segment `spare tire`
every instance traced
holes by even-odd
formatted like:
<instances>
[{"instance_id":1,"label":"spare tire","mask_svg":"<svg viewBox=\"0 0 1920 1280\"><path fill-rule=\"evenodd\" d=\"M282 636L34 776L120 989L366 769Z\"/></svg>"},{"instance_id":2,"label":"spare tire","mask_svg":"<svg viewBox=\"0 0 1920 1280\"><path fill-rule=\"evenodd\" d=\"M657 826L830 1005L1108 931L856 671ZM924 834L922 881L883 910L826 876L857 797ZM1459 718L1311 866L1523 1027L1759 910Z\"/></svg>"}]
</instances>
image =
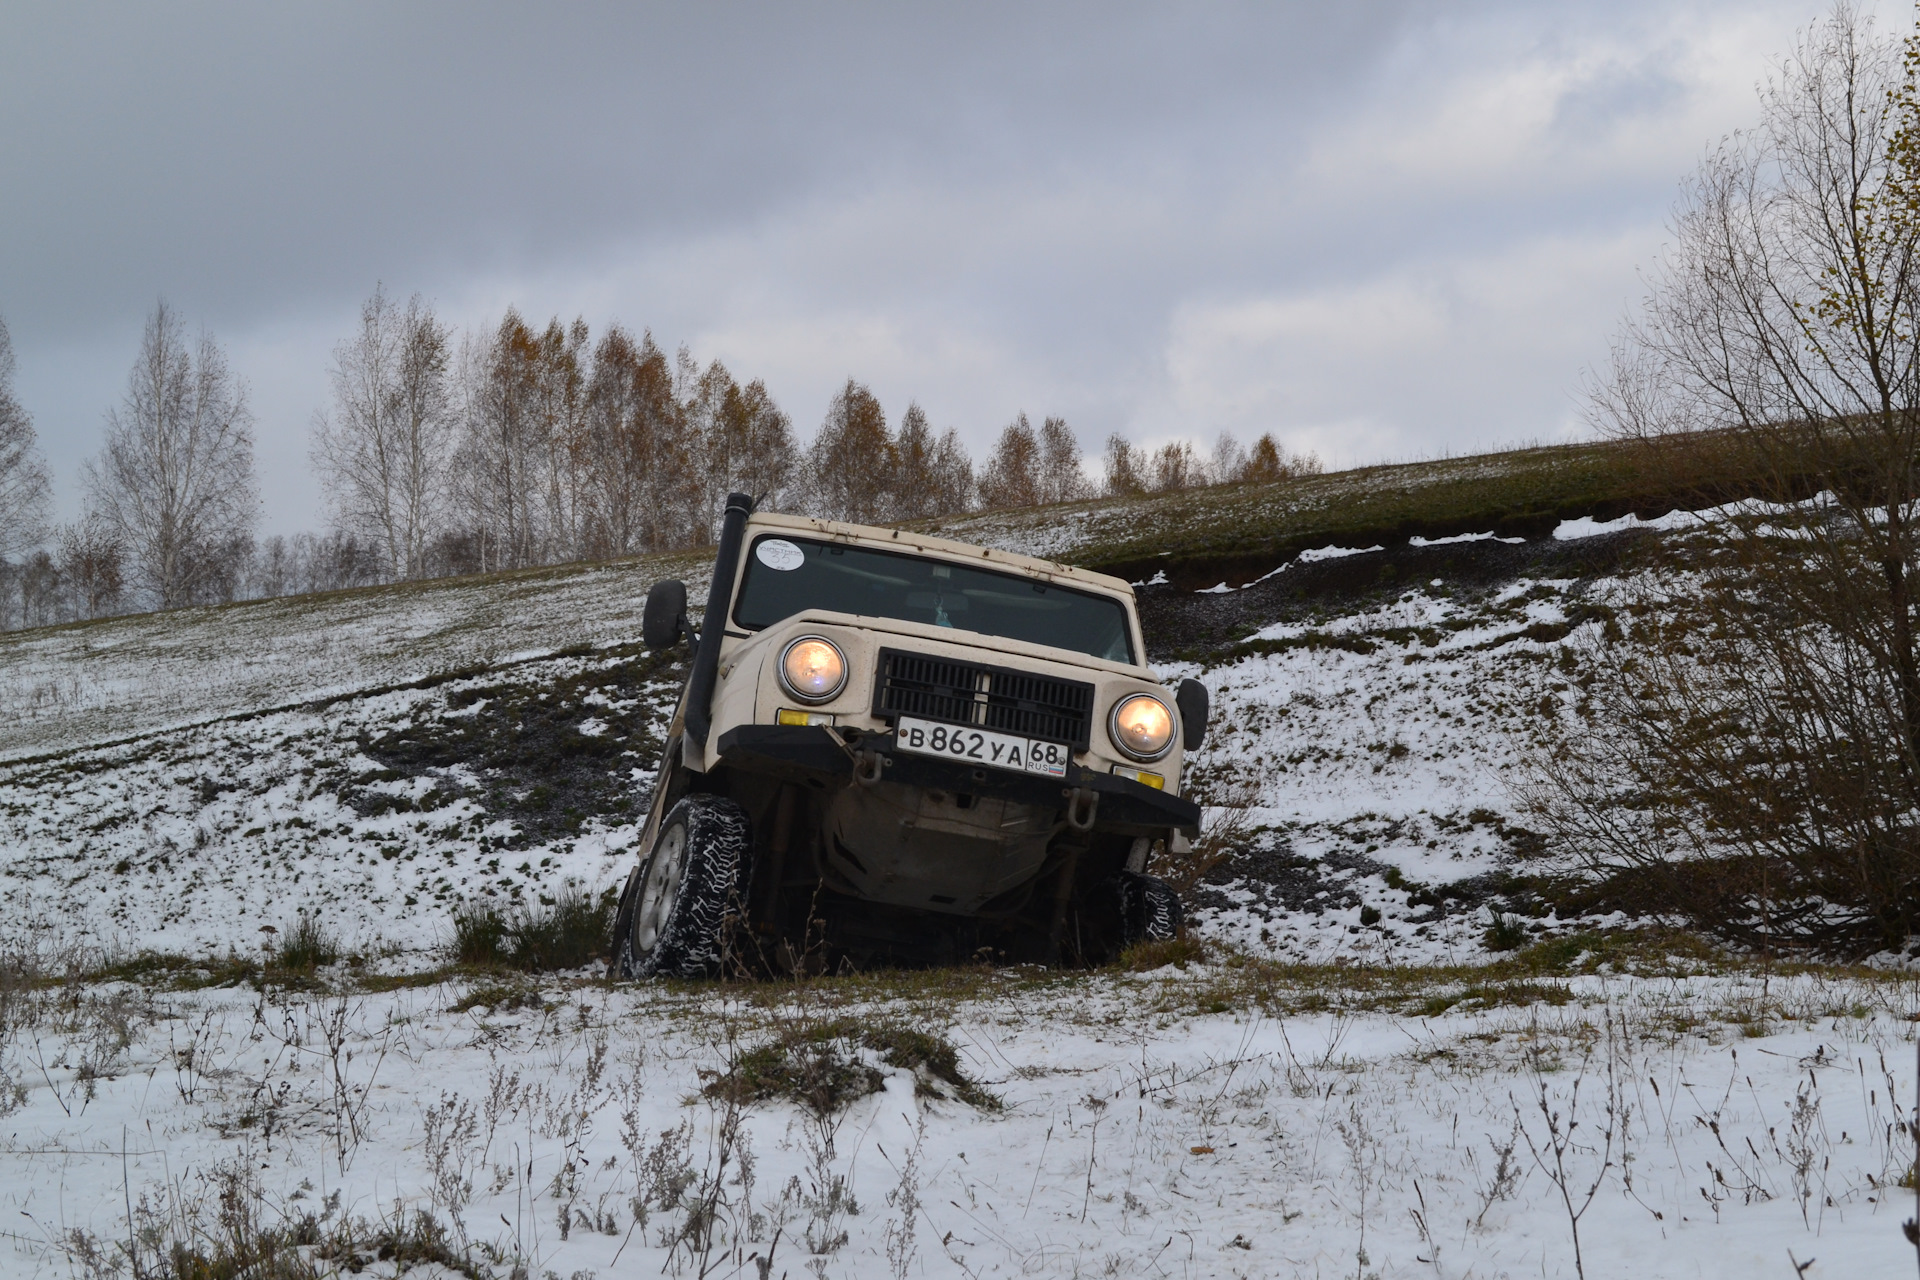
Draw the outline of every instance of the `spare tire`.
<instances>
[{"instance_id":1,"label":"spare tire","mask_svg":"<svg viewBox=\"0 0 1920 1280\"><path fill-rule=\"evenodd\" d=\"M659 976L691 978L718 976L729 955L734 924L742 917L751 869L750 821L742 807L727 798L694 793L681 799L665 817L651 854L630 886L617 920L614 972L631 979Z\"/></svg>"}]
</instances>

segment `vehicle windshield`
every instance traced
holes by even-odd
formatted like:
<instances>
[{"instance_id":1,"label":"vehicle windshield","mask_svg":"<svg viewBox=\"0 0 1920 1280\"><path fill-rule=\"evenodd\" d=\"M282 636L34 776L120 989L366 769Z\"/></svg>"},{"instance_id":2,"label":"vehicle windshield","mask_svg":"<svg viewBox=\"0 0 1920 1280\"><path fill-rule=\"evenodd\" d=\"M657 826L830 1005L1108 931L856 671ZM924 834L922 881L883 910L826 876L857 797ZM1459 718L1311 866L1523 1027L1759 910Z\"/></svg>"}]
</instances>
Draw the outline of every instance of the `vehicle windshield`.
<instances>
[{"instance_id":1,"label":"vehicle windshield","mask_svg":"<svg viewBox=\"0 0 1920 1280\"><path fill-rule=\"evenodd\" d=\"M753 541L733 613L735 624L756 631L810 608L948 627L1080 652L1103 660L1134 661L1127 611L1119 600L1030 578L900 553L780 535L763 535Z\"/></svg>"}]
</instances>

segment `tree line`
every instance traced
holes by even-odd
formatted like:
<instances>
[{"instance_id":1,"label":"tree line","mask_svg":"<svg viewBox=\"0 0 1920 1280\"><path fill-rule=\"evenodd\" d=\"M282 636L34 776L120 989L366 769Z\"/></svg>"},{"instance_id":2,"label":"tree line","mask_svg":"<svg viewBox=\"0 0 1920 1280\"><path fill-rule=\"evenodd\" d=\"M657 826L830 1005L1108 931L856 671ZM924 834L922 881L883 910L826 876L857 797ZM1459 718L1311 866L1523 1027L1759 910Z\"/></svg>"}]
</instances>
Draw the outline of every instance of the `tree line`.
<instances>
[{"instance_id":1,"label":"tree line","mask_svg":"<svg viewBox=\"0 0 1920 1280\"><path fill-rule=\"evenodd\" d=\"M148 318L122 401L107 413L104 445L82 468L83 517L59 527L49 521L51 486L28 415L13 393L11 346L0 323L0 630L119 613L708 546L726 492L750 492L771 508L869 524L1231 483L1272 481L1319 470L1317 459L1289 454L1267 434L1249 450L1224 434L1208 454L1181 439L1147 451L1113 435L1094 475L1064 418L1015 416L978 465L952 427L938 430L916 402L892 422L869 387L849 377L805 445L762 381L742 382L717 359L702 367L684 346L669 355L651 336L611 324L595 335L584 319L533 325L514 308L487 330L459 333L417 295L402 302L378 288L362 306L357 327L332 353L329 403L311 422L309 452L328 504L326 533L256 538L260 500L253 467L254 421L245 389L211 335L193 335L164 302Z\"/></svg>"}]
</instances>

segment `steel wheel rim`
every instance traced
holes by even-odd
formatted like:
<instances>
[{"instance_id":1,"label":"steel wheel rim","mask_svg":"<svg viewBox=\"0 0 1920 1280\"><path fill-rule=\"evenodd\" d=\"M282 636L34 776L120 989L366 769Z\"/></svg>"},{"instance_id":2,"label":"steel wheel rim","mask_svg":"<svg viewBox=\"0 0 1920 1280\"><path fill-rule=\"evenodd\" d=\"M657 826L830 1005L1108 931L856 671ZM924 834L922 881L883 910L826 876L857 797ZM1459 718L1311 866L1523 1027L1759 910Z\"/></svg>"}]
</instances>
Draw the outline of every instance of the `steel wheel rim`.
<instances>
[{"instance_id":1,"label":"steel wheel rim","mask_svg":"<svg viewBox=\"0 0 1920 1280\"><path fill-rule=\"evenodd\" d=\"M687 846L685 826L676 824L663 833L649 866L634 924L634 943L641 953L650 952L656 945L668 922L684 874Z\"/></svg>"}]
</instances>

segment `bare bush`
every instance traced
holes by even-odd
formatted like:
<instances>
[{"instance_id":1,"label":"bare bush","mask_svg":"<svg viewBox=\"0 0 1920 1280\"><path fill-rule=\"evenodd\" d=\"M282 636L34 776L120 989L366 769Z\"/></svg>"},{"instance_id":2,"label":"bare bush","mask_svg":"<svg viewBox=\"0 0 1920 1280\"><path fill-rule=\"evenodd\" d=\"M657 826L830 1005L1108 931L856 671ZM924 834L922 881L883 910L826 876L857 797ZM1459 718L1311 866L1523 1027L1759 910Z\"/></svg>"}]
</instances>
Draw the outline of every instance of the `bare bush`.
<instances>
[{"instance_id":1,"label":"bare bush","mask_svg":"<svg viewBox=\"0 0 1920 1280\"><path fill-rule=\"evenodd\" d=\"M1689 183L1644 315L1627 328L1592 396L1593 419L1604 432L1640 444L1651 467L1706 449L1725 451L1763 481L1763 499L1723 508L1708 535L1691 540L1664 572L1674 586L1629 600L1633 647L1595 646L1587 695L1592 715L1549 748L1532 802L1553 835L1607 881L1622 904L1675 912L1738 941L1859 954L1903 945L1920 925L1920 662L1911 586L1920 549L1920 45L1880 40L1865 19L1843 7L1811 29L1763 90L1761 125L1724 142Z\"/></svg>"}]
</instances>

